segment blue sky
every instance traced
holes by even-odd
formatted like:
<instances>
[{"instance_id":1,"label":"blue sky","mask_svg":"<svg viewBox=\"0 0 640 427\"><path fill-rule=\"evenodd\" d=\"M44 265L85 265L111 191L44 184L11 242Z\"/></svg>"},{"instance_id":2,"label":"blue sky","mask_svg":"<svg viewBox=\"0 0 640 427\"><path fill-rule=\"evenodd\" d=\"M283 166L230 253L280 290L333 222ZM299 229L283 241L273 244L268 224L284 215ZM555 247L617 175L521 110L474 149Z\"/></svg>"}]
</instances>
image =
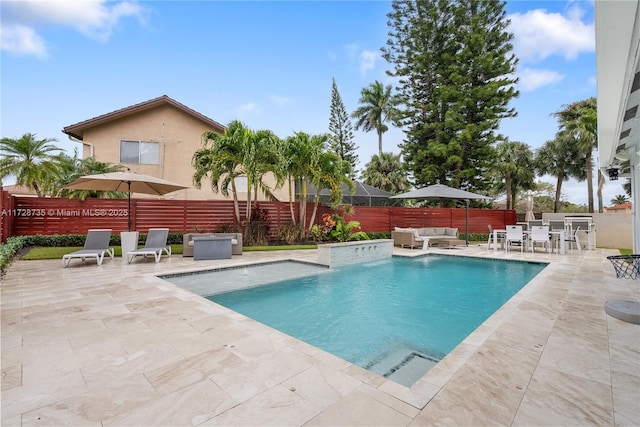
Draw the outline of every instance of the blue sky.
<instances>
[{"instance_id":1,"label":"blue sky","mask_svg":"<svg viewBox=\"0 0 640 427\"><path fill-rule=\"evenodd\" d=\"M361 89L376 80L394 84L385 72L391 66L381 58L380 49L387 41L387 13L391 10L390 1L148 1L144 2L102 1L1 1L1 104L0 137L17 138L30 131L41 138L57 138L57 145L72 153L77 146L60 131L63 127L165 94L223 124L238 118L254 129L270 129L283 138L298 130L313 134L327 132L332 81L334 77L348 112L356 109ZM507 1L506 8L515 37L514 50L520 61L518 68L520 97L512 102L520 116L502 122L501 131L511 139L527 143L534 150L557 132L557 121L549 115L566 104L596 95L593 2L576 1ZM355 132L361 169L377 151L376 133ZM562 192L574 203L586 203L586 183L566 182ZM397 144L403 140L402 130L393 128L383 136L383 150L399 153ZM604 195L605 206L615 194L622 194L621 181L605 183Z\"/></svg>"}]
</instances>

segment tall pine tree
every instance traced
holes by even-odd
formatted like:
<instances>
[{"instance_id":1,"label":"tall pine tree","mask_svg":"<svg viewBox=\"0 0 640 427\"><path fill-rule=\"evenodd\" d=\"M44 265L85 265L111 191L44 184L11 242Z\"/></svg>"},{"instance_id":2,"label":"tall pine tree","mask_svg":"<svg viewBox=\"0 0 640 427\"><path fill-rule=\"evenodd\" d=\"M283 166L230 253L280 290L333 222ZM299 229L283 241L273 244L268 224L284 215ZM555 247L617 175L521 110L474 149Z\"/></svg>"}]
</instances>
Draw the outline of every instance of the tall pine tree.
<instances>
[{"instance_id":1,"label":"tall pine tree","mask_svg":"<svg viewBox=\"0 0 640 427\"><path fill-rule=\"evenodd\" d=\"M504 10L504 2L495 0L478 1L470 0L392 0L393 11L388 15L391 28L386 48L382 49L384 58L395 67L389 74L399 79L399 89L407 104L402 116L402 124L407 130L407 136L401 147L404 160L419 186L440 183L475 191L488 190L491 184L488 171L495 158L494 144L500 139L496 132L500 119L517 115L513 108L508 108L508 102L519 94L513 86L517 81L514 76L517 60L511 52L513 35L507 31L508 22Z\"/></svg>"},{"instance_id":2,"label":"tall pine tree","mask_svg":"<svg viewBox=\"0 0 640 427\"><path fill-rule=\"evenodd\" d=\"M347 162L351 166L348 174L351 179L355 179L358 158L356 151L358 148L353 141L354 137L353 132L353 127L346 109L341 98L335 79L332 79L332 86L329 127L329 144L330 150L336 153L342 160Z\"/></svg>"}]
</instances>

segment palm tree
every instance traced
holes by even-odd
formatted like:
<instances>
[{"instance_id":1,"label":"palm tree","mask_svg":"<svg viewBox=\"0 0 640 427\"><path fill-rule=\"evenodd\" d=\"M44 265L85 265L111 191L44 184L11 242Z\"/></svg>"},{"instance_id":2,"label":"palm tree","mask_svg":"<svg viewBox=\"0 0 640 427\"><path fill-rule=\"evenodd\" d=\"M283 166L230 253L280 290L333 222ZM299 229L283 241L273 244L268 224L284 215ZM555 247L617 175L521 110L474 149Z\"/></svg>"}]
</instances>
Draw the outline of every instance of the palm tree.
<instances>
[{"instance_id":1,"label":"palm tree","mask_svg":"<svg viewBox=\"0 0 640 427\"><path fill-rule=\"evenodd\" d=\"M627 196L623 194L618 194L612 199L611 200L611 204L614 205L619 205L627 202L628 200Z\"/></svg>"},{"instance_id":2,"label":"palm tree","mask_svg":"<svg viewBox=\"0 0 640 427\"><path fill-rule=\"evenodd\" d=\"M264 176L270 172L274 174L276 178L275 189L283 185L285 173L282 171L281 150L281 142L277 136L272 132L268 130L251 131L247 129L244 134L243 143L243 157L241 165L244 174L247 178L248 191L247 194L247 209L246 220L249 221L251 217L251 193L253 190L253 197L256 201L258 197L258 189L262 192L268 200L277 200L272 191L264 182Z\"/></svg>"},{"instance_id":3,"label":"palm tree","mask_svg":"<svg viewBox=\"0 0 640 427\"><path fill-rule=\"evenodd\" d=\"M293 200L293 191L294 185L298 190L298 217L296 221L292 202L290 202L290 209L293 224L297 224L303 234L313 225L320 200L319 196L322 189L329 189L331 193L331 200L334 205L339 203L342 199L341 183L346 183L352 192L355 184L348 178L349 166L347 161L341 160L337 154L326 149L328 138L327 134L312 135L302 132L297 132L285 140L283 152L284 165L283 169L289 177L289 189L290 201ZM314 207L308 228L306 222L306 209L309 184L316 188L316 196L314 200Z\"/></svg>"},{"instance_id":4,"label":"palm tree","mask_svg":"<svg viewBox=\"0 0 640 427\"><path fill-rule=\"evenodd\" d=\"M501 189L506 193L507 199L507 204L506 209L514 209L516 204L517 195L520 190L532 190L535 186L535 175L533 165L533 154L526 143L505 140L499 143L496 147L497 156L496 167L499 172L504 179L504 188L500 185Z\"/></svg>"},{"instance_id":5,"label":"palm tree","mask_svg":"<svg viewBox=\"0 0 640 427\"><path fill-rule=\"evenodd\" d=\"M25 186L35 191L38 197L44 197L43 190L59 178L61 170L55 156L63 150L49 143L58 141L52 138L48 138L37 140L35 134L27 133L18 139L2 138L0 143L0 180L12 175L16 177L16 184Z\"/></svg>"},{"instance_id":6,"label":"palm tree","mask_svg":"<svg viewBox=\"0 0 640 427\"><path fill-rule=\"evenodd\" d=\"M352 117L357 120L355 126L356 130L362 129L363 131L368 132L375 129L378 136L379 154L382 154L382 136L388 129L384 122L390 121L394 121L397 116L397 111L396 107L399 103L399 96L391 94L392 89L391 85L383 86L382 82L376 81L366 88L361 90L360 106L352 113Z\"/></svg>"},{"instance_id":7,"label":"palm tree","mask_svg":"<svg viewBox=\"0 0 640 427\"><path fill-rule=\"evenodd\" d=\"M318 162L328 139L328 135L310 135L304 132L297 132L285 140L285 147L284 156L286 164L285 169L290 177L289 184L289 188L290 200L293 200L293 191L294 185L298 190L298 202L299 206L297 223L294 217L293 204L290 208L293 222L298 224L303 230L306 229L306 201L308 193L308 186L317 169Z\"/></svg>"},{"instance_id":8,"label":"palm tree","mask_svg":"<svg viewBox=\"0 0 640 427\"><path fill-rule=\"evenodd\" d=\"M194 153L192 160L195 171L193 178L194 186L199 189L205 176L210 180L211 188L214 193L221 192L225 197L229 197L229 189L231 189L233 199L236 224L241 224L240 210L237 194L236 178L242 175L241 165L243 160L243 140L246 128L240 121L234 120L228 124L222 135L212 131L208 131L203 134L203 146Z\"/></svg>"},{"instance_id":9,"label":"palm tree","mask_svg":"<svg viewBox=\"0 0 640 427\"><path fill-rule=\"evenodd\" d=\"M310 182L316 189L316 193L313 211L309 221L308 230L313 226L320 201L320 193L325 188L330 190L332 206L336 206L342 202L342 194L341 183L346 183L352 193L355 189L355 185L348 175L351 170L349 162L341 159L336 153L324 150L317 155L317 163L310 169Z\"/></svg>"},{"instance_id":10,"label":"palm tree","mask_svg":"<svg viewBox=\"0 0 640 427\"><path fill-rule=\"evenodd\" d=\"M588 208L590 213L594 213L593 192L593 151L597 146L597 124L596 101L595 97L573 103L567 106L562 110L553 114L560 119L560 129L567 131L567 137L572 138L578 149L585 157L586 177L588 192Z\"/></svg>"},{"instance_id":11,"label":"palm tree","mask_svg":"<svg viewBox=\"0 0 640 427\"><path fill-rule=\"evenodd\" d=\"M397 155L388 152L372 156L371 160L366 164L361 176L365 184L396 194L408 191L410 185L399 154Z\"/></svg>"},{"instance_id":12,"label":"palm tree","mask_svg":"<svg viewBox=\"0 0 640 427\"><path fill-rule=\"evenodd\" d=\"M567 137L566 132L558 132L553 140L547 141L542 147L537 150L535 161L536 166L539 176L547 174L555 176L557 180L554 207L554 213L560 212L560 206L561 190L563 181L571 176L579 178L584 176L585 172L584 163L584 154L580 162L581 154L576 145L571 137Z\"/></svg>"}]
</instances>

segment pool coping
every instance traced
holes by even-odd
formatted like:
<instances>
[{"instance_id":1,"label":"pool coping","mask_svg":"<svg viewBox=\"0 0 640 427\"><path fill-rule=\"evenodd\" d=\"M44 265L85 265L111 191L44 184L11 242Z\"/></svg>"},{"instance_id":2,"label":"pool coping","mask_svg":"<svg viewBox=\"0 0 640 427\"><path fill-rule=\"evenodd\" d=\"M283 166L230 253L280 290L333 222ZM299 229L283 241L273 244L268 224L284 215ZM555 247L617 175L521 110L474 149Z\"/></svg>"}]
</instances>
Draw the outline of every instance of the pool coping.
<instances>
[{"instance_id":1,"label":"pool coping","mask_svg":"<svg viewBox=\"0 0 640 427\"><path fill-rule=\"evenodd\" d=\"M2 314L2 425L66 424L71 425L181 425L246 424L313 425L393 424L406 425L639 425L637 403L640 399L640 344L637 327L606 315L602 307L607 299L640 300L637 282L617 279L606 257L618 251L602 249L564 255L507 253L471 247L452 250L433 248L430 252L494 259L549 261L549 265L411 388L404 387L243 316L157 277L158 273L185 272L197 267L242 264L249 260L313 259L315 251L294 251L278 254L246 254L227 261L196 262L176 256L154 262L123 263L120 257L97 266L89 264L63 269L58 261L15 261L0 282ZM419 256L425 252L395 248L393 254ZM226 357L224 365L217 358Z\"/></svg>"}]
</instances>

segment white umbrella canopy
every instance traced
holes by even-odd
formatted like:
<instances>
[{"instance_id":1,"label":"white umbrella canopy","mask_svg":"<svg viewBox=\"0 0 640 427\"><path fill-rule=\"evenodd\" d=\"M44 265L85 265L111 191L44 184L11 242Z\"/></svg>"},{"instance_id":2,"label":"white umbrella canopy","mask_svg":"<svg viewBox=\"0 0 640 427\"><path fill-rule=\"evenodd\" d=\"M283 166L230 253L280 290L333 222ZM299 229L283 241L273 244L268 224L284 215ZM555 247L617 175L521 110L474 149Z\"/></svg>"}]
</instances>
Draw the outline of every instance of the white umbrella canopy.
<instances>
[{"instance_id":1,"label":"white umbrella canopy","mask_svg":"<svg viewBox=\"0 0 640 427\"><path fill-rule=\"evenodd\" d=\"M400 194L390 197L394 199L462 199L466 201L466 222L465 226L466 246L468 246L469 239L468 238L468 219L469 199L491 199L491 197L486 196L454 188L441 184L435 184L430 186L425 187L405 193Z\"/></svg>"},{"instance_id":2,"label":"white umbrella canopy","mask_svg":"<svg viewBox=\"0 0 640 427\"><path fill-rule=\"evenodd\" d=\"M131 192L138 193L156 195L164 195L182 189L189 188L187 186L151 176L128 171L126 172L114 172L82 176L62 188L73 190L119 191L128 193L128 228L131 232L131 214L130 204Z\"/></svg>"}]
</instances>

